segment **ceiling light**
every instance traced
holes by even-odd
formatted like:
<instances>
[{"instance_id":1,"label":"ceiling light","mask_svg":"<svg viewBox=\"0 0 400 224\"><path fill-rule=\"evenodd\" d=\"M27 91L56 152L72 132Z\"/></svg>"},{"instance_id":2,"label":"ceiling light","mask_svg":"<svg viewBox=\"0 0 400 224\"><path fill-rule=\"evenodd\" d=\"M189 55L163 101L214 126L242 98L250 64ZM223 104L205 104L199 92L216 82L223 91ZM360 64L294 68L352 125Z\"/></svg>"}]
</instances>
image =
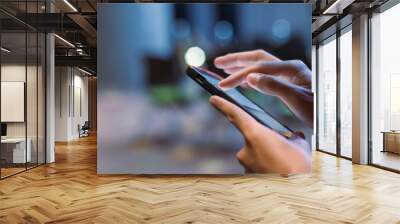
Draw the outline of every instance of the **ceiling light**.
<instances>
[{"instance_id":1,"label":"ceiling light","mask_svg":"<svg viewBox=\"0 0 400 224\"><path fill-rule=\"evenodd\" d=\"M67 0L63 0L65 4L67 4L74 12L78 12L78 10Z\"/></svg>"},{"instance_id":2,"label":"ceiling light","mask_svg":"<svg viewBox=\"0 0 400 224\"><path fill-rule=\"evenodd\" d=\"M85 70L78 67L78 70L84 73L85 74L90 75L88 76L92 76L93 75L89 72Z\"/></svg>"},{"instance_id":3,"label":"ceiling light","mask_svg":"<svg viewBox=\"0 0 400 224\"><path fill-rule=\"evenodd\" d=\"M332 4L325 10L324 11L322 14L326 14L331 13L331 10L335 8L340 1L341 0L337 0Z\"/></svg>"},{"instance_id":4,"label":"ceiling light","mask_svg":"<svg viewBox=\"0 0 400 224\"><path fill-rule=\"evenodd\" d=\"M69 46L73 48L75 48L75 45L74 45L70 42L60 36L56 34L53 35L58 38L60 40Z\"/></svg>"},{"instance_id":5,"label":"ceiling light","mask_svg":"<svg viewBox=\"0 0 400 224\"><path fill-rule=\"evenodd\" d=\"M321 14L339 14L343 13L343 10L353 3L356 0L337 0L332 4Z\"/></svg>"},{"instance_id":6,"label":"ceiling light","mask_svg":"<svg viewBox=\"0 0 400 224\"><path fill-rule=\"evenodd\" d=\"M12 51L4 47L1 47L1 51L3 51L7 53L10 53Z\"/></svg>"}]
</instances>

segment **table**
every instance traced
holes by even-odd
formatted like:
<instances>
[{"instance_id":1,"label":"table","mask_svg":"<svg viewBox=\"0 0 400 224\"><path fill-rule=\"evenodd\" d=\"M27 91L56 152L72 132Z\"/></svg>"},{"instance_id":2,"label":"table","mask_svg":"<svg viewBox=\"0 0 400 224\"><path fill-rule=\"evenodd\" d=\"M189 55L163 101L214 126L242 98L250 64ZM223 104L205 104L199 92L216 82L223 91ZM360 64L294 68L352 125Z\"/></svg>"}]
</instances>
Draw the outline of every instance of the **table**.
<instances>
[{"instance_id":1,"label":"table","mask_svg":"<svg viewBox=\"0 0 400 224\"><path fill-rule=\"evenodd\" d=\"M390 152L398 154L400 154L400 131L384 131L380 132L383 133L383 148L382 152Z\"/></svg>"},{"instance_id":2,"label":"table","mask_svg":"<svg viewBox=\"0 0 400 224\"><path fill-rule=\"evenodd\" d=\"M8 138L4 139L1 139L2 150L1 154L2 158L6 160L6 163L22 163L31 162L31 145L32 143L30 138L24 139L26 138ZM27 143L26 152L25 150L25 139Z\"/></svg>"}]
</instances>

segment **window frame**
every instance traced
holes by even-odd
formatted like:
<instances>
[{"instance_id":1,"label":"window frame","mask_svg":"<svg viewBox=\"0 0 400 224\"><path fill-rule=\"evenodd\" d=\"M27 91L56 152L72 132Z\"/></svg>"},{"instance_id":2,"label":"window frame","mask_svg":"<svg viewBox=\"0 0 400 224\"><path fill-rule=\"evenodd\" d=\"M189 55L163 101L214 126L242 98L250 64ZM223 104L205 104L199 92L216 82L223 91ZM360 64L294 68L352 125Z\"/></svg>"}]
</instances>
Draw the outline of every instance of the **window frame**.
<instances>
[{"instance_id":1,"label":"window frame","mask_svg":"<svg viewBox=\"0 0 400 224\"><path fill-rule=\"evenodd\" d=\"M316 73L315 71L316 77L316 139L315 137L316 145L316 151L322 152L331 155L346 159L347 160L351 160L353 158L342 155L341 148L341 130L340 107L341 100L340 93L341 70L340 63L340 37L348 32L352 32L352 22L340 29L337 29L335 33L332 34L326 38L319 41L316 45ZM319 147L319 120L320 122L319 116L320 116L318 112L319 108L320 81L319 66L319 58L320 58L318 49L322 43L327 43L331 41L336 41L336 92L336 149L335 153L330 152Z\"/></svg>"}]
</instances>

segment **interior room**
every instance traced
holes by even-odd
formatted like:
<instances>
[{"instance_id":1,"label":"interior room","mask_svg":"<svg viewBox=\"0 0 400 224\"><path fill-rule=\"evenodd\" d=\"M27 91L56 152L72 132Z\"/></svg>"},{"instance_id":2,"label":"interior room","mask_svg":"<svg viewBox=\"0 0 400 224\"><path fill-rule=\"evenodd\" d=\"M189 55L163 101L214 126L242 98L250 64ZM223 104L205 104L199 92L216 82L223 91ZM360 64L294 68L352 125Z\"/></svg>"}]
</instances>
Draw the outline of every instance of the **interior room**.
<instances>
[{"instance_id":1,"label":"interior room","mask_svg":"<svg viewBox=\"0 0 400 224\"><path fill-rule=\"evenodd\" d=\"M11 30L7 32L2 32L1 37L2 50L1 54L1 134L2 138L1 143L1 178L6 177L32 168L44 163L45 159L45 76L44 72L45 60L45 35L30 27L25 27L15 23L15 30ZM6 15L2 14L2 18L7 19Z\"/></svg>"},{"instance_id":2,"label":"interior room","mask_svg":"<svg viewBox=\"0 0 400 224\"><path fill-rule=\"evenodd\" d=\"M372 155L371 162L379 166L388 167L392 169L399 170L400 159L398 146L400 122L399 118L400 106L396 96L399 92L399 79L400 69L395 57L398 47L394 42L399 36L399 32L394 32L391 28L395 21L399 19L400 14L400 6L397 5L382 13L374 14L371 20L372 37L371 38L371 49L374 53L371 59L372 63L371 74L371 127Z\"/></svg>"},{"instance_id":3,"label":"interior room","mask_svg":"<svg viewBox=\"0 0 400 224\"><path fill-rule=\"evenodd\" d=\"M400 104L400 64L398 60L400 32L397 28L400 20L400 2L396 0L354 0L234 1L216 0L196 5L179 1L55 0L1 0L0 5L0 115L1 133L0 156L0 223L309 223L400 223ZM309 172L255 172L241 160L240 150L254 146L247 136L256 134L256 126L249 126L254 131L242 132L243 122L235 123L238 116L216 109L207 92L185 74L187 67L204 65L215 74L222 70L215 63L217 56L248 49L258 49L272 54L267 62L301 61L304 70L310 71L310 97L313 104L311 128L302 129L303 122L284 99L272 94L267 96L259 94L260 90L250 84L248 77L239 83L244 89L244 95L281 122L300 132L288 137L267 127L283 141L304 141L310 149ZM289 10L289 14L268 17L252 22L256 14L264 15L270 4ZM304 7L310 17L300 17L295 5ZM222 73L223 78L244 70ZM295 65L290 72L297 73ZM307 29L300 24L310 24Z\"/></svg>"}]
</instances>

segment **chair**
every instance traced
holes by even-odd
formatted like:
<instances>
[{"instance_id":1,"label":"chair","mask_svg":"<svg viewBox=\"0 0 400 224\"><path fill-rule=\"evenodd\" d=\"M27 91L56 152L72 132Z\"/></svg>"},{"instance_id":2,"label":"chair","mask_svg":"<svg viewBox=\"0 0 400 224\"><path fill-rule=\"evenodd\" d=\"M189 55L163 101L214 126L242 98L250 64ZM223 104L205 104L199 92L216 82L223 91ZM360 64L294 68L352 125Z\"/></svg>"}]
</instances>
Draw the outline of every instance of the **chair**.
<instances>
[{"instance_id":1,"label":"chair","mask_svg":"<svg viewBox=\"0 0 400 224\"><path fill-rule=\"evenodd\" d=\"M81 127L78 123L78 126L79 138L84 137L85 137L89 136L89 132L90 126L89 121L85 121L85 122Z\"/></svg>"}]
</instances>

